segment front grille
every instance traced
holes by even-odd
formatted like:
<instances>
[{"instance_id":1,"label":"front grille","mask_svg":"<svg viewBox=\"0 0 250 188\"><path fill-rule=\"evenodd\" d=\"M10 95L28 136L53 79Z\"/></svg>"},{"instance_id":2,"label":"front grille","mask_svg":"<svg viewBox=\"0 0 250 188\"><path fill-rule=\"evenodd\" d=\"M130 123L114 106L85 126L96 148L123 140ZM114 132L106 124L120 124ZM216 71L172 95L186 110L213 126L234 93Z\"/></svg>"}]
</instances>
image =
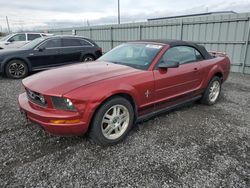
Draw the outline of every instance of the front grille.
<instances>
[{"instance_id":1,"label":"front grille","mask_svg":"<svg viewBox=\"0 0 250 188\"><path fill-rule=\"evenodd\" d=\"M43 95L37 92L32 91L28 89L26 89L26 92L29 100L39 105L43 106L47 106L47 102Z\"/></svg>"}]
</instances>

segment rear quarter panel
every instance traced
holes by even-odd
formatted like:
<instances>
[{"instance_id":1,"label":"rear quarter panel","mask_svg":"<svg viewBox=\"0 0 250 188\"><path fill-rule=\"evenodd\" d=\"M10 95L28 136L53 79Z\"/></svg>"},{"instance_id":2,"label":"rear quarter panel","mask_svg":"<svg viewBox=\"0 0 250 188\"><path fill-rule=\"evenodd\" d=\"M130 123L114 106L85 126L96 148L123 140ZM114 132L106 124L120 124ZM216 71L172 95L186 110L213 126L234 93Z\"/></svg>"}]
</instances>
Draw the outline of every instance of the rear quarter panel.
<instances>
[{"instance_id":1,"label":"rear quarter panel","mask_svg":"<svg viewBox=\"0 0 250 188\"><path fill-rule=\"evenodd\" d=\"M228 57L226 56L224 57L217 57L215 58L202 61L201 62L201 67L200 65L201 71L201 72L203 75L203 79L201 87L204 89L206 88L209 82L217 73L221 73L223 77L222 80L223 82L227 80L230 70L230 61Z\"/></svg>"}]
</instances>

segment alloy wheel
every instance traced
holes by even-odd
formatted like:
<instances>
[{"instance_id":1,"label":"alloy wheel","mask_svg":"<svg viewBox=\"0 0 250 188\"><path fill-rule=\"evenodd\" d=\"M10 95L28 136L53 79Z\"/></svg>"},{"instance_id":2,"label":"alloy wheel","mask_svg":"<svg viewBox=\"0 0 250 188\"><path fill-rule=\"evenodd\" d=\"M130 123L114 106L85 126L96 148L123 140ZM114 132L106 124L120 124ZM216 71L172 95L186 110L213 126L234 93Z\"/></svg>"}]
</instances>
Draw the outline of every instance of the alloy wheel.
<instances>
[{"instance_id":1,"label":"alloy wheel","mask_svg":"<svg viewBox=\"0 0 250 188\"><path fill-rule=\"evenodd\" d=\"M219 95L220 91L220 82L216 80L212 83L212 84L209 90L209 99L211 102L215 102L217 99Z\"/></svg>"},{"instance_id":2,"label":"alloy wheel","mask_svg":"<svg viewBox=\"0 0 250 188\"><path fill-rule=\"evenodd\" d=\"M126 131L129 124L129 122L130 118L128 109L125 106L121 105L115 105L110 108L107 111L104 115L102 121L101 126L102 132L105 137L110 140L113 140L118 138L123 135L124 132Z\"/></svg>"},{"instance_id":3,"label":"alloy wheel","mask_svg":"<svg viewBox=\"0 0 250 188\"><path fill-rule=\"evenodd\" d=\"M13 62L15 63L13 63L9 65L9 69L8 70L10 75L15 78L19 78L23 77L26 73L25 66L24 67L23 63Z\"/></svg>"},{"instance_id":4,"label":"alloy wheel","mask_svg":"<svg viewBox=\"0 0 250 188\"><path fill-rule=\"evenodd\" d=\"M94 61L93 57L89 56L88 56L84 58L83 61L84 62Z\"/></svg>"}]
</instances>

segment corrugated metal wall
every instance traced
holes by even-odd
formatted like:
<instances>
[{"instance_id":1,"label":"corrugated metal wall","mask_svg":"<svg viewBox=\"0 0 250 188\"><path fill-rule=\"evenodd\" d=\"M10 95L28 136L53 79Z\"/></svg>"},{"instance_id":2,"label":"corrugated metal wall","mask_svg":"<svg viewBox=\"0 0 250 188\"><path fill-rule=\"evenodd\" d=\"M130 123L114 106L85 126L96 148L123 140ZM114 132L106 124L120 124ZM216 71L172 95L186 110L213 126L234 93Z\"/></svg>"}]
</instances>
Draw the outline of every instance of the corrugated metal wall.
<instances>
[{"instance_id":1,"label":"corrugated metal wall","mask_svg":"<svg viewBox=\"0 0 250 188\"><path fill-rule=\"evenodd\" d=\"M128 41L144 39L178 39L197 42L204 45L208 50L212 50L226 52L230 58L232 62L231 70L234 72L242 72L250 74L250 45L249 41L250 23L250 13L243 13L239 14L232 14L216 15L193 17L178 18L161 20L145 22L125 24L115 25L109 25L88 27L78 28L72 28L60 30L51 30L50 33L66 35L71 35L73 29L76 35L78 35L93 39L95 41L102 47L105 52L122 43Z\"/></svg>"}]
</instances>

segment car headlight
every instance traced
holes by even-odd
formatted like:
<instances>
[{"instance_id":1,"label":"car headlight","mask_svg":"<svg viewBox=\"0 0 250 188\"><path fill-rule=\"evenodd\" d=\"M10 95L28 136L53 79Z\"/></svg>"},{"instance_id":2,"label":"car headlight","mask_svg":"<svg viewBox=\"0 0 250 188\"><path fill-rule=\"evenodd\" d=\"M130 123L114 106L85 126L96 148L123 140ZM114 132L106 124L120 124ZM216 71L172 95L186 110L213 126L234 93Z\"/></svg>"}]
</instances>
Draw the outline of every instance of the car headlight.
<instances>
[{"instance_id":1,"label":"car headlight","mask_svg":"<svg viewBox=\"0 0 250 188\"><path fill-rule=\"evenodd\" d=\"M52 96L51 99L52 97L52 101L54 108L62 110L76 111L76 110L71 100L66 98L60 97L56 97Z\"/></svg>"}]
</instances>

